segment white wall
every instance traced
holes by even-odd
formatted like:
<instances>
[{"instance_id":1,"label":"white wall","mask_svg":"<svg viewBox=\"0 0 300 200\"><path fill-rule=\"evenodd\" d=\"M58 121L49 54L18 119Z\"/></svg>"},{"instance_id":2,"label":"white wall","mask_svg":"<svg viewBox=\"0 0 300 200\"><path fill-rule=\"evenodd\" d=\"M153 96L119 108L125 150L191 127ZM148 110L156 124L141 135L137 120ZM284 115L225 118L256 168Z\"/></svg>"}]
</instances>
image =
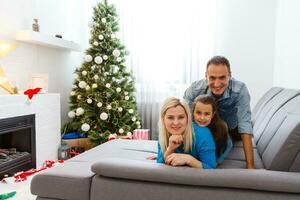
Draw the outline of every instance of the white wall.
<instances>
[{"instance_id":1,"label":"white wall","mask_svg":"<svg viewBox=\"0 0 300 200\"><path fill-rule=\"evenodd\" d=\"M18 43L18 48L13 51L0 61L1 66L3 67L8 78L21 89L28 89L29 78L32 73L45 73L49 75L49 93L60 93L61 97L62 119L64 123L67 119L66 113L68 109L68 98L73 79L72 74L75 68L81 64L83 55L82 53L67 51L18 42L14 41L14 35L16 31L24 29L31 29L33 18L39 18L40 32L49 35L61 34L64 39L74 41L80 44L84 52L88 41L89 35L87 24L87 12L89 9L84 1L60 0L45 0L41 1L35 0L1 0L0 5L0 39ZM0 94L6 92L0 89Z\"/></svg>"},{"instance_id":2,"label":"white wall","mask_svg":"<svg viewBox=\"0 0 300 200\"><path fill-rule=\"evenodd\" d=\"M300 53L299 41L300 27L296 20L300 18L300 2L296 0L222 0L218 0L215 54L224 55L230 60L234 77L245 82L249 88L252 98L252 107L264 92L274 85L285 87L299 88L299 80L297 76L300 72L300 68L296 58ZM80 1L68 0L45 0L41 1L35 0L0 0L0 39L14 41L13 36L16 31L23 29L30 29L33 17L40 19L40 28L42 33L50 35L62 34L65 39L81 43L83 51L86 49L89 37L89 30L86 23L92 18L91 5L95 4L95 0ZM18 48L0 61L8 77L22 89L27 89L29 78L32 73L49 73L49 92L61 93L62 113L62 122L67 120L66 113L68 109L68 98L73 79L72 74L76 66L81 66L83 53L70 52L22 43L18 43ZM5 92L0 89L0 94Z\"/></svg>"},{"instance_id":3,"label":"white wall","mask_svg":"<svg viewBox=\"0 0 300 200\"><path fill-rule=\"evenodd\" d=\"M276 48L274 74L274 85L278 86L291 88L300 89L300 80L299 76L300 72L300 63L299 59L300 53L300 38L299 40L300 32L300 25L299 21L300 17L300 1L296 0L278 0L278 8L276 36Z\"/></svg>"},{"instance_id":4,"label":"white wall","mask_svg":"<svg viewBox=\"0 0 300 200\"><path fill-rule=\"evenodd\" d=\"M251 105L253 106L257 101L259 97L273 85L274 45L275 39L276 17L276 6L277 2L273 0L219 0L218 3L217 13L216 46L216 54L226 56L229 60L231 64L233 77L246 83L250 92L252 98Z\"/></svg>"}]
</instances>

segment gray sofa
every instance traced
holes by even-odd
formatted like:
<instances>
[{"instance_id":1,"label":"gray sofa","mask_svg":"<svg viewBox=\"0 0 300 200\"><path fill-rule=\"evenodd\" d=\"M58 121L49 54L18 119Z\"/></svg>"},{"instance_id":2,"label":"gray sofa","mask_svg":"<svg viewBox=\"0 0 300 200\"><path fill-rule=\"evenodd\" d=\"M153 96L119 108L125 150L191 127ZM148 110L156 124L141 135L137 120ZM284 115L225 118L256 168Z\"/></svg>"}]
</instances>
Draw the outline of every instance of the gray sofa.
<instances>
[{"instance_id":1,"label":"gray sofa","mask_svg":"<svg viewBox=\"0 0 300 200\"><path fill-rule=\"evenodd\" d=\"M234 148L223 164L217 170L207 170L184 167L170 167L145 158L150 155L157 154L157 141L125 140L113 140L88 151L67 161L63 164L45 171L35 176L31 183L31 192L36 195L38 200L116 200L120 199L125 200L153 200L170 199L174 200L187 199L201 199L205 200L220 199L224 200L241 199L300 199L300 95L300 91L296 90L279 88L272 88L261 98L253 110L252 118L254 131L253 143L254 147L255 165L257 169L253 170L244 169L246 165L242 146L240 142L234 144Z\"/></svg>"}]
</instances>

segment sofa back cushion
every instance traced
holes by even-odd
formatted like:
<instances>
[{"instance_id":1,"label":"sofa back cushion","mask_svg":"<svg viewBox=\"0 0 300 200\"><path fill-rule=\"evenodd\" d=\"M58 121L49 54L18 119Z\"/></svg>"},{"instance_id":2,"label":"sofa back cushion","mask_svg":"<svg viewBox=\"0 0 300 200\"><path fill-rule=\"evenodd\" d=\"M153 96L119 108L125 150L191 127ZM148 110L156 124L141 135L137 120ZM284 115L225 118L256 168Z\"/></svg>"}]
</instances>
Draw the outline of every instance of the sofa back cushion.
<instances>
[{"instance_id":1,"label":"sofa back cushion","mask_svg":"<svg viewBox=\"0 0 300 200\"><path fill-rule=\"evenodd\" d=\"M266 104L283 90L283 88L279 87L273 87L265 93L259 100L256 104L252 111L251 120L253 124L255 123L256 119L260 116L262 112L261 112L263 108L264 108Z\"/></svg>"},{"instance_id":2,"label":"sofa back cushion","mask_svg":"<svg viewBox=\"0 0 300 200\"><path fill-rule=\"evenodd\" d=\"M272 116L268 116L269 118L268 122L264 128L261 132L259 139L257 142L257 149L262 158L263 163L266 169L281 171L300 171L300 168L295 164L299 162L300 158L299 154L300 148L300 95L298 95L288 101L277 109ZM290 93L288 92L284 94L295 94L295 91Z\"/></svg>"},{"instance_id":3,"label":"sofa back cushion","mask_svg":"<svg viewBox=\"0 0 300 200\"><path fill-rule=\"evenodd\" d=\"M261 137L264 134L265 130L275 113L281 108L289 101L299 95L300 95L300 91L299 90L287 89L283 89L266 102L265 105L260 108L257 115L255 111L255 119L253 125L253 130L254 140L256 144L258 144Z\"/></svg>"}]
</instances>

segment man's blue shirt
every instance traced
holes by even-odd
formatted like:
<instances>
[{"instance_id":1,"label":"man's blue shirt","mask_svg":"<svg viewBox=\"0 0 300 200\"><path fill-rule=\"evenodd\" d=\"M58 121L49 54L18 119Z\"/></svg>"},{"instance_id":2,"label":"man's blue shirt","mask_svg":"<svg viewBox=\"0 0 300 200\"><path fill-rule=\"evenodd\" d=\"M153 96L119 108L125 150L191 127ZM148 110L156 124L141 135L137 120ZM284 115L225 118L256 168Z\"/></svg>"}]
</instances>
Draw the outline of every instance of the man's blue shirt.
<instances>
[{"instance_id":1,"label":"man's blue shirt","mask_svg":"<svg viewBox=\"0 0 300 200\"><path fill-rule=\"evenodd\" d=\"M214 169L217 167L216 166L215 144L212 135L209 129L205 127L202 127L198 126L194 121L193 123L193 127L195 134L194 133L193 147L191 151L186 153L191 155L195 158L201 162L204 169ZM164 163L164 158L161 150L160 143L158 143L158 148L157 163ZM184 150L183 145L180 145L175 151L175 153L185 153Z\"/></svg>"},{"instance_id":2,"label":"man's blue shirt","mask_svg":"<svg viewBox=\"0 0 300 200\"><path fill-rule=\"evenodd\" d=\"M228 88L224 92L221 98L217 99L216 100L218 106L218 110L221 118L225 121L230 129L234 129L234 128L238 127L238 133L244 133L251 134L253 133L252 129L251 118L250 99L250 95L246 86L244 83L233 78L229 81ZM191 86L185 91L184 98L188 103L191 109L194 100L198 95L209 94L213 96L211 91L207 83L206 78L199 81L193 82Z\"/></svg>"}]
</instances>

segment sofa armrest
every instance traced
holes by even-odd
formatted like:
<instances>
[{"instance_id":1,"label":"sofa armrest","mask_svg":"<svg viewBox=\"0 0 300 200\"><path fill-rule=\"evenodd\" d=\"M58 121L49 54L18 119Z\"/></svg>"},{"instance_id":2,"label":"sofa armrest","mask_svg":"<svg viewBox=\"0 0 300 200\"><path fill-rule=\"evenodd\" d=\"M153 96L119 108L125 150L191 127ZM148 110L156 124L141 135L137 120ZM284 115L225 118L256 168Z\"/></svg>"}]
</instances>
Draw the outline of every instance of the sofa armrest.
<instances>
[{"instance_id":1,"label":"sofa armrest","mask_svg":"<svg viewBox=\"0 0 300 200\"><path fill-rule=\"evenodd\" d=\"M300 187L300 173L290 172L283 172L257 169L253 170L247 169L218 169L212 170L198 169L187 167L173 167L153 162L148 162L116 158L107 158L97 162L92 165L92 171L100 176L141 181L177 184L212 187L248 189L264 191L286 192L291 193L300 193L299 189Z\"/></svg>"}]
</instances>

